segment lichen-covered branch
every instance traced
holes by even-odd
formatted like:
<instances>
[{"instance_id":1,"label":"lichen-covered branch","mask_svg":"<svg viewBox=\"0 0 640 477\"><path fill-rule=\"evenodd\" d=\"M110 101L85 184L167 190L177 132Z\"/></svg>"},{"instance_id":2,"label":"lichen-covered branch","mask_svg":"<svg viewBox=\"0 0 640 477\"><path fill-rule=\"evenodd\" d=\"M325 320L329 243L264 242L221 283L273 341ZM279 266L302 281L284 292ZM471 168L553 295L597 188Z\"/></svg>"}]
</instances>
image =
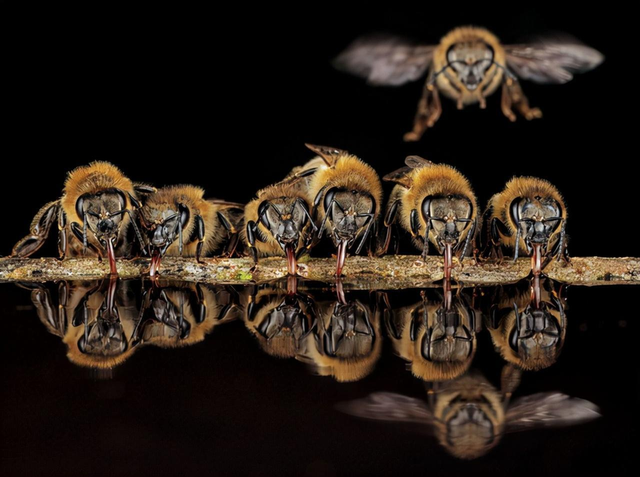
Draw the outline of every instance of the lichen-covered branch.
<instances>
[{"instance_id":1,"label":"lichen-covered branch","mask_svg":"<svg viewBox=\"0 0 640 477\"><path fill-rule=\"evenodd\" d=\"M343 283L353 288L370 289L395 289L417 287L427 287L443 277L442 257L434 256L422 261L416 256L386 256L381 258L359 257L350 257L347 261ZM256 281L272 280L286 275L287 267L284 259L277 258L263 259L255 272L251 272L252 262L249 258L226 259L205 259L205 264L199 264L193 259L164 257L160 273L165 278L221 283L241 284ZM585 285L620 284L640 284L640 258L574 257L570 264L553 262L545 271L551 278L567 283ZM108 264L94 259L69 259L62 261L52 258L28 259L0 258L0 281L43 281L65 279L95 279L105 277L109 272ZM510 259L499 263L486 262L475 265L471 259L462 266L456 262L453 272L454 279L469 285L490 285L514 282L527 276L529 272L530 260L525 258L513 263ZM321 281L334 281L335 259L314 258L300 264L299 274L305 278ZM146 274L150 261L143 259L117 261L120 278L136 278Z\"/></svg>"}]
</instances>

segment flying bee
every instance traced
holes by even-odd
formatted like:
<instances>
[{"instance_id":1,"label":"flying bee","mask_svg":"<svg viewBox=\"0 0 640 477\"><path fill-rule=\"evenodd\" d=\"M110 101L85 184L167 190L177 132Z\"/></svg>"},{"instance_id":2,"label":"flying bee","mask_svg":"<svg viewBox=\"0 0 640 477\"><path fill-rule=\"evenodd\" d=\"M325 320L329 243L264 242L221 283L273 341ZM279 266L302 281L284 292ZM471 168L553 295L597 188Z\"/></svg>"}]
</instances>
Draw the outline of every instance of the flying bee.
<instances>
[{"instance_id":1,"label":"flying bee","mask_svg":"<svg viewBox=\"0 0 640 477\"><path fill-rule=\"evenodd\" d=\"M518 258L520 249L526 250L532 258L532 270L534 274L540 274L543 268L555 257L559 260L563 258L568 261L566 249L567 243L566 229L567 210L563 199L556 187L545 180L532 177L514 177L506 185L504 190L491 198L485 213L485 226L487 230L489 249L484 253L501 259L503 255L501 245L514 249L514 262Z\"/></svg>"},{"instance_id":2,"label":"flying bee","mask_svg":"<svg viewBox=\"0 0 640 477\"><path fill-rule=\"evenodd\" d=\"M58 244L60 258L83 256L96 256L101 259L106 254L109 259L111 274L117 274L115 256L127 256L131 250L131 243L127 236L129 226L133 227L140 244L143 240L133 218L133 210L141 207L135 193L148 193L155 189L144 185L135 185L116 167L110 163L98 161L85 166L78 167L69 173L60 199L46 204L36 215L31 225L30 234L19 241L13 248L12 257L29 257L44 244L54 223L58 224L59 237Z\"/></svg>"},{"instance_id":3,"label":"flying bee","mask_svg":"<svg viewBox=\"0 0 640 477\"><path fill-rule=\"evenodd\" d=\"M488 326L494 346L505 360L523 370L541 370L553 365L558 359L566 338L567 321L565 312L566 306L561 295L561 288L548 279L543 279L535 276L530 280L524 280L513 286L501 288L492 305Z\"/></svg>"},{"instance_id":4,"label":"flying bee","mask_svg":"<svg viewBox=\"0 0 640 477\"><path fill-rule=\"evenodd\" d=\"M190 185L166 186L148 197L138 214L142 228L146 236L151 257L150 275L155 276L164 255L194 257L200 262L203 255L208 255L225 247L224 253L231 257L238 243L238 234L241 227L243 209L243 205L218 200L204 199L204 189Z\"/></svg>"},{"instance_id":5,"label":"flying bee","mask_svg":"<svg viewBox=\"0 0 640 477\"><path fill-rule=\"evenodd\" d=\"M329 300L316 300L319 310L318 325L312 336L306 340L304 349L295 358L310 365L315 372L322 376L331 376L339 382L350 382L362 379L372 372L382 353L382 335L380 327L380 309L369 295L367 300L362 301L355 298L348 298L343 291L341 281L336 280L336 296Z\"/></svg>"},{"instance_id":6,"label":"flying bee","mask_svg":"<svg viewBox=\"0 0 640 477\"><path fill-rule=\"evenodd\" d=\"M288 271L289 275L297 275L297 259L302 255L310 250L313 245L313 234L317 229L311 213L311 202L308 190L309 181L319 166L319 161L311 161L304 165L294 168L284 180L258 191L256 198L247 204L244 212L246 227L244 239L257 267L259 257L280 256L284 255L287 259Z\"/></svg>"},{"instance_id":7,"label":"flying bee","mask_svg":"<svg viewBox=\"0 0 640 477\"><path fill-rule=\"evenodd\" d=\"M376 392L363 399L343 403L339 408L343 412L366 419L410 423L419 431L431 430L442 447L450 454L461 459L469 460L481 457L497 445L505 433L542 428L555 428L571 426L590 421L600 416L598 407L591 402L556 392L537 393L511 401L510 396L515 389L507 384L497 389L479 374L470 373L455 380L436 384L428 392L428 401L389 392Z\"/></svg>"},{"instance_id":8,"label":"flying bee","mask_svg":"<svg viewBox=\"0 0 640 477\"><path fill-rule=\"evenodd\" d=\"M218 326L232 321L241 316L241 307L238 293L230 286L210 286L206 284L168 280L154 280L150 289L143 290L141 307L142 311L134 331L132 341L137 344L151 345L166 348L186 347L200 342Z\"/></svg>"},{"instance_id":9,"label":"flying bee","mask_svg":"<svg viewBox=\"0 0 640 477\"><path fill-rule=\"evenodd\" d=\"M472 304L473 301L465 290L458 290L455 294L446 284L442 290L422 290L420 301L414 304L394 309L385 316L386 327L396 353L409 363L412 374L422 380L432 382L450 380L458 377L469 369L477 348L476 334L481 330L481 314Z\"/></svg>"},{"instance_id":10,"label":"flying bee","mask_svg":"<svg viewBox=\"0 0 640 477\"><path fill-rule=\"evenodd\" d=\"M358 39L334 61L337 68L367 79L371 85L397 86L419 79L428 70L427 80L418 107L413 129L404 136L405 141L417 141L440 117L442 110L439 96L440 92L456 102L459 110L466 105L478 103L483 110L486 106L486 98L502 86L502 112L511 122L516 120L513 107L528 120L542 117L542 112L537 108L531 108L519 84L517 77L543 84L549 83L560 84L570 81L575 73L585 72L598 66L604 58L601 53L572 39L544 39L528 44L502 45L495 35L482 28L468 26L456 28L444 36L438 45L415 45L400 38L388 37L374 37Z\"/></svg>"},{"instance_id":11,"label":"flying bee","mask_svg":"<svg viewBox=\"0 0 640 477\"><path fill-rule=\"evenodd\" d=\"M460 263L468 253L475 249L478 210L477 201L469 182L462 174L452 167L444 164L435 164L417 156L408 156L405 161L406 166L385 176L384 180L398 183L392 191L384 220L384 224L387 228L383 251L386 252L389 246L392 225L398 220L403 228L412 234L414 246L422 250L422 256L427 257L429 250L429 243L433 244L438 252L444 255L444 272L446 280L450 279L454 253L459 255Z\"/></svg>"},{"instance_id":12,"label":"flying bee","mask_svg":"<svg viewBox=\"0 0 640 477\"><path fill-rule=\"evenodd\" d=\"M255 286L248 297L245 316L245 326L256 338L262 350L272 356L280 358L294 358L301 350L305 341L315 330L317 326L318 312L314 298L309 294L298 290L297 277L288 276L286 280L286 287L281 286L282 280L272 283Z\"/></svg>"},{"instance_id":13,"label":"flying bee","mask_svg":"<svg viewBox=\"0 0 640 477\"><path fill-rule=\"evenodd\" d=\"M318 168L312 179L310 186L311 195L314 199L314 210L319 210L320 227L318 233L319 240L326 230L337 249L337 261L336 276L341 276L347 252L359 238L359 243L355 250L355 254L359 254L370 235L375 238L376 224L382 202L383 193L380 179L373 168L358 158L342 150L306 144L314 152L326 162L326 167Z\"/></svg>"},{"instance_id":14,"label":"flying bee","mask_svg":"<svg viewBox=\"0 0 640 477\"><path fill-rule=\"evenodd\" d=\"M67 357L74 364L95 369L111 369L121 364L129 358L137 348L137 343L133 340L134 332L140 308L134 293L131 288L132 282L120 282L116 279L112 279L94 282L80 281L60 282L55 291L57 302L53 299L51 290L42 284L24 284L20 286L31 289L31 299L41 322L45 325L49 332L61 338L67 347Z\"/></svg>"}]
</instances>

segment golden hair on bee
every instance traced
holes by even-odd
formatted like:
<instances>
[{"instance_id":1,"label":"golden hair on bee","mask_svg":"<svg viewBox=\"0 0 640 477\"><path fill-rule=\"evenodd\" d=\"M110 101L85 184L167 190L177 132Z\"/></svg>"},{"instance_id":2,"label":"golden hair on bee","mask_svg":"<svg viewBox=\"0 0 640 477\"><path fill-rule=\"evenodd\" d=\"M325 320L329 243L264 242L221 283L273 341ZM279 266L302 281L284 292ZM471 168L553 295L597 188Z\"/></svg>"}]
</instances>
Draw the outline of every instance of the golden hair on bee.
<instances>
[{"instance_id":1,"label":"golden hair on bee","mask_svg":"<svg viewBox=\"0 0 640 477\"><path fill-rule=\"evenodd\" d=\"M225 253L231 256L235 250L241 227L243 208L240 204L204 198L204 189L191 185L176 185L161 188L147 198L139 214L142 228L147 235L152 259L150 274L154 276L163 255L194 257L199 261L201 257L210 255L226 246Z\"/></svg>"},{"instance_id":2,"label":"golden hair on bee","mask_svg":"<svg viewBox=\"0 0 640 477\"><path fill-rule=\"evenodd\" d=\"M111 189L119 190L124 192L125 206L128 210L132 206L130 196L136 197L133 182L125 176L118 167L108 162L102 161L94 161L88 165L78 167L69 173L65 182L61 204L65 212L70 220L82 223L82 218L77 214L76 206L78 199L83 195L87 194L91 195ZM129 219L123 216L123 220Z\"/></svg>"},{"instance_id":3,"label":"golden hair on bee","mask_svg":"<svg viewBox=\"0 0 640 477\"><path fill-rule=\"evenodd\" d=\"M564 200L557 188L546 180L534 177L514 177L506 185L503 191L493 196L489 201L485 215L485 222L487 245L484 256L502 259L502 245L514 250L514 260L519 256L519 251L523 250L532 256L532 266L534 274L538 274L550 260L554 256L568 260L566 253L567 238L565 230L568 214ZM544 264L541 258L545 258Z\"/></svg>"},{"instance_id":4,"label":"golden hair on bee","mask_svg":"<svg viewBox=\"0 0 640 477\"><path fill-rule=\"evenodd\" d=\"M343 150L307 144L305 145L325 161L328 167L316 171L310 183L310 194L314 201L314 210L318 211L318 218L320 225L317 238L321 238L326 230L337 249L337 260L336 275L341 276L347 252L357 243L354 254L359 254L367 240L373 241L376 234L377 223L382 205L383 190L377 171L357 157ZM374 247L370 246L370 254Z\"/></svg>"}]
</instances>

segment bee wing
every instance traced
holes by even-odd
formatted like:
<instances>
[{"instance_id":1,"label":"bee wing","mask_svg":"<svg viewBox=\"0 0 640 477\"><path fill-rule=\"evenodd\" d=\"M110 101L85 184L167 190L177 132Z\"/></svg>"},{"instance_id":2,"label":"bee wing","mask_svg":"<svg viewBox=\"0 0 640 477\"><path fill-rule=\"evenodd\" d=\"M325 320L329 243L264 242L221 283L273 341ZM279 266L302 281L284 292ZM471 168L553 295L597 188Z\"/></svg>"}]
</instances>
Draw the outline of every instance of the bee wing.
<instances>
[{"instance_id":1,"label":"bee wing","mask_svg":"<svg viewBox=\"0 0 640 477\"><path fill-rule=\"evenodd\" d=\"M209 199L208 202L214 205L221 206L219 207L238 208L244 210L245 205L244 204L231 202L221 199Z\"/></svg>"},{"instance_id":2,"label":"bee wing","mask_svg":"<svg viewBox=\"0 0 640 477\"><path fill-rule=\"evenodd\" d=\"M435 45L413 45L409 42L400 38L387 36L374 36L359 39L354 42L334 60L334 66L338 69L365 78L369 84L378 85L396 86L419 79L425 72L431 62Z\"/></svg>"},{"instance_id":3,"label":"bee wing","mask_svg":"<svg viewBox=\"0 0 640 477\"><path fill-rule=\"evenodd\" d=\"M409 174L415 169L432 166L434 163L416 155L406 157L405 162L406 166L398 169L384 176L383 180L397 183L407 188L411 188L412 182Z\"/></svg>"},{"instance_id":4,"label":"bee wing","mask_svg":"<svg viewBox=\"0 0 640 477\"><path fill-rule=\"evenodd\" d=\"M596 67L604 60L604 56L596 50L580 43L575 39L564 36L560 38L544 38L528 44L512 45L506 45L505 50L507 57L507 65L518 77L540 83L552 83L561 84L570 81L573 77L573 73L580 73L588 71Z\"/></svg>"},{"instance_id":5,"label":"bee wing","mask_svg":"<svg viewBox=\"0 0 640 477\"><path fill-rule=\"evenodd\" d=\"M398 394L387 392L379 392L371 394L365 398L337 404L337 409L344 413L367 419L376 420L402 422L429 425L433 422L433 416L426 403L421 400Z\"/></svg>"},{"instance_id":6,"label":"bee wing","mask_svg":"<svg viewBox=\"0 0 640 477\"><path fill-rule=\"evenodd\" d=\"M506 432L512 432L544 427L564 427L590 421L601 416L599 409L594 403L578 398L573 398L561 393L537 393L517 400L509 408L506 414Z\"/></svg>"}]
</instances>

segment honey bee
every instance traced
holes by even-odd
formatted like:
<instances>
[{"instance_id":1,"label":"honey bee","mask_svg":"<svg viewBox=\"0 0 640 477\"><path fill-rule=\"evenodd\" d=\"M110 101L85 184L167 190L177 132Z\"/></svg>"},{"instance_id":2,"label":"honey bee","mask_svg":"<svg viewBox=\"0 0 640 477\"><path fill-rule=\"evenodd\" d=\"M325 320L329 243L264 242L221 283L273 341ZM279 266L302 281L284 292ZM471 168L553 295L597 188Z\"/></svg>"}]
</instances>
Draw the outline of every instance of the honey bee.
<instances>
[{"instance_id":1,"label":"honey bee","mask_svg":"<svg viewBox=\"0 0 640 477\"><path fill-rule=\"evenodd\" d=\"M305 342L305 347L295 358L310 365L315 372L322 376L331 376L339 382L350 382L362 379L372 372L382 353L382 336L380 326L380 309L376 306L372 306L369 302L347 297L342 289L342 283L337 279L336 286L336 297L331 300L316 300L319 310L318 326L312 335Z\"/></svg>"},{"instance_id":2,"label":"honey bee","mask_svg":"<svg viewBox=\"0 0 640 477\"><path fill-rule=\"evenodd\" d=\"M534 277L530 280L524 280L511 287L504 287L495 299L491 309L488 326L494 346L505 360L521 369L537 371L553 365L558 359L566 338L567 323L564 300L561 296L561 288L548 279Z\"/></svg>"},{"instance_id":3,"label":"honey bee","mask_svg":"<svg viewBox=\"0 0 640 477\"><path fill-rule=\"evenodd\" d=\"M154 280L152 287L144 291L141 302L142 312L135 329L133 339L133 343L169 348L186 347L200 342L218 326L240 318L242 311L238 294L232 286L210 286L205 284L167 280Z\"/></svg>"},{"instance_id":4,"label":"honey bee","mask_svg":"<svg viewBox=\"0 0 640 477\"><path fill-rule=\"evenodd\" d=\"M287 259L288 271L289 275L297 275L297 259L302 255L310 250L313 245L313 234L317 229L311 213L311 201L308 190L309 182L321 162L313 160L303 166L295 167L284 180L258 191L256 198L247 204L244 211L246 228L244 240L257 267L259 257L280 256L284 255Z\"/></svg>"},{"instance_id":5,"label":"honey bee","mask_svg":"<svg viewBox=\"0 0 640 477\"><path fill-rule=\"evenodd\" d=\"M254 287L249 296L244 317L246 327L256 338L262 350L272 356L280 358L295 358L301 350L306 339L316 330L318 313L314 298L309 294L298 290L297 277L288 276L286 287L282 287L282 280L275 283L263 284Z\"/></svg>"},{"instance_id":6,"label":"honey bee","mask_svg":"<svg viewBox=\"0 0 640 477\"><path fill-rule=\"evenodd\" d=\"M485 225L487 232L489 245L485 255L502 258L503 254L501 245L514 249L514 262L518 258L520 249L526 250L532 258L532 270L534 274L540 274L543 268L555 257L559 260L563 258L568 261L566 249L567 245L566 227L567 211L564 201L557 188L545 180L532 177L514 177L506 185L504 190L491 198L485 213Z\"/></svg>"},{"instance_id":7,"label":"honey bee","mask_svg":"<svg viewBox=\"0 0 640 477\"><path fill-rule=\"evenodd\" d=\"M479 311L471 305L472 301L465 290L459 290L454 294L450 287L445 286L442 290L422 290L420 301L414 304L394 309L384 318L387 330L395 351L400 357L409 362L412 374L422 380L432 382L450 380L458 377L468 370L477 349L476 333L481 329L481 316Z\"/></svg>"},{"instance_id":8,"label":"honey bee","mask_svg":"<svg viewBox=\"0 0 640 477\"><path fill-rule=\"evenodd\" d=\"M190 185L178 185L161 188L148 197L138 214L142 228L147 238L151 263L149 274L153 277L159 269L162 257L166 255L193 257L200 263L202 257L219 250L226 245L224 253L231 257L238 243L238 235L242 223L243 205L219 200L204 199L204 189Z\"/></svg>"},{"instance_id":9,"label":"honey bee","mask_svg":"<svg viewBox=\"0 0 640 477\"><path fill-rule=\"evenodd\" d=\"M455 380L438 384L428 391L428 401L389 392L376 392L366 398L345 403L338 407L343 412L366 419L410 423L422 430L432 430L440 445L449 453L457 458L469 460L481 457L497 445L505 433L542 428L559 428L585 423L600 417L599 408L591 402L578 398L574 398L558 392L547 392L528 395L511 402L510 397L514 387L498 390L480 374L470 373Z\"/></svg>"},{"instance_id":10,"label":"honey bee","mask_svg":"<svg viewBox=\"0 0 640 477\"><path fill-rule=\"evenodd\" d=\"M380 180L374 169L358 158L342 150L306 144L314 152L326 162L326 167L318 168L311 181L310 188L311 195L314 199L314 211L319 211L318 219L320 223L318 239L327 231L337 249L337 261L336 276L341 276L347 252L359 238L359 243L354 253L359 254L368 238L376 235L376 224L382 202L383 191Z\"/></svg>"},{"instance_id":11,"label":"honey bee","mask_svg":"<svg viewBox=\"0 0 640 477\"><path fill-rule=\"evenodd\" d=\"M392 191L384 219L386 229L386 238L382 248L385 253L389 246L392 226L398 220L403 228L412 235L414 245L421 250L423 258L428 255L430 241L439 253L444 255L444 272L446 280L450 279L454 253L458 255L460 262L475 248L478 210L477 200L468 180L453 167L443 164L435 164L417 156L408 156L405 161L406 166L383 177L384 181L390 181L398 183Z\"/></svg>"},{"instance_id":12,"label":"honey bee","mask_svg":"<svg viewBox=\"0 0 640 477\"><path fill-rule=\"evenodd\" d=\"M415 45L400 38L388 37L371 37L357 40L335 60L336 67L355 75L366 78L371 85L397 86L419 79L428 70L427 80L418 107L413 129L404 136L405 141L417 141L440 117L442 109L439 97L440 92L456 102L458 109L463 109L466 105L478 103L483 110L486 106L486 98L502 86L502 112L511 122L516 120L513 107L528 120L542 117L542 112L537 108L531 108L521 89L518 78L544 84L548 83L561 84L570 81L575 73L585 72L598 66L604 59L601 53L572 39L544 39L528 44L502 45L495 35L483 28L467 26L456 28L445 35L438 45Z\"/></svg>"},{"instance_id":13,"label":"honey bee","mask_svg":"<svg viewBox=\"0 0 640 477\"><path fill-rule=\"evenodd\" d=\"M29 257L43 245L47 238L53 224L57 221L59 234L58 246L60 257L95 256L101 258L106 254L109 260L111 274L117 274L115 256L127 256L131 250L131 242L127 237L129 225L133 228L140 243L143 241L134 219L133 210L141 207L135 193L151 193L154 189L148 186L134 184L116 167L110 163L98 161L85 166L78 167L69 173L60 199L50 202L39 210L32 222L29 235L20 240L13 248L12 257Z\"/></svg>"},{"instance_id":14,"label":"honey bee","mask_svg":"<svg viewBox=\"0 0 640 477\"><path fill-rule=\"evenodd\" d=\"M67 357L73 364L98 370L114 368L130 358L137 348L137 344L133 338L139 313L139 306L131 287L131 282L119 282L113 279L96 282L78 281L60 282L57 291L57 303L55 303L49 289L40 284L21 285L31 289L31 298L39 318L49 332L61 338L67 347Z\"/></svg>"}]
</instances>

